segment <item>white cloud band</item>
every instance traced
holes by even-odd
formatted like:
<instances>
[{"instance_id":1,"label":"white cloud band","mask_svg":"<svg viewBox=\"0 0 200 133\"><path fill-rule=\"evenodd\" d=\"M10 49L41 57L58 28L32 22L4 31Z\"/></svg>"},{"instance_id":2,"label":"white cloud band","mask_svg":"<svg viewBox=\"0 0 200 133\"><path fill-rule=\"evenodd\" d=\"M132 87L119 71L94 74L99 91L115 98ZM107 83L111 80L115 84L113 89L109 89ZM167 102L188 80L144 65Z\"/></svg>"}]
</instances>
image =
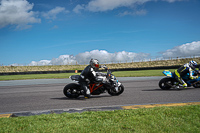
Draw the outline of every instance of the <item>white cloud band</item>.
<instances>
[{"instance_id":1,"label":"white cloud band","mask_svg":"<svg viewBox=\"0 0 200 133\"><path fill-rule=\"evenodd\" d=\"M158 1L156 0L91 0L88 4L82 5L78 5L74 8L74 12L79 13L80 13L80 10L87 10L93 12L102 12L106 11L113 10L120 7L129 7L143 4L150 1ZM183 0L159 0L161 1L165 1L170 3L178 1L185 1ZM134 12L130 13L129 11L128 15L137 14L137 11L136 13Z\"/></svg>"},{"instance_id":2,"label":"white cloud band","mask_svg":"<svg viewBox=\"0 0 200 133\"><path fill-rule=\"evenodd\" d=\"M166 51L161 53L164 58L171 57L185 57L196 56L200 56L200 41L193 41L195 42L188 43L178 46L174 47L174 48L167 50Z\"/></svg>"},{"instance_id":3,"label":"white cloud band","mask_svg":"<svg viewBox=\"0 0 200 133\"><path fill-rule=\"evenodd\" d=\"M71 55L62 55L57 58L53 58L52 60L42 60L38 62L33 61L29 64L30 66L51 65L66 65L83 64L88 64L91 58L98 59L100 63L104 64L105 63L112 63L127 62L143 60L149 58L150 54L144 53L137 53L122 51L123 52L109 53L107 51L103 50L91 50L93 51L83 53L79 53L79 54L75 56Z\"/></svg>"},{"instance_id":4,"label":"white cloud band","mask_svg":"<svg viewBox=\"0 0 200 133\"><path fill-rule=\"evenodd\" d=\"M110 53L104 50L93 50L91 51L77 54L76 56L70 55L62 55L57 58L53 58L52 60L42 60L38 62L32 61L29 65L33 66L38 65L65 65L84 64L88 64L90 59L92 58L97 59L103 64L106 63L117 63L137 61L142 61L149 60L151 57L149 53L137 53L122 51L120 52ZM200 56L200 41L195 41L193 42L184 44L165 51L161 53L161 59L164 58L169 58L183 57Z\"/></svg>"}]
</instances>

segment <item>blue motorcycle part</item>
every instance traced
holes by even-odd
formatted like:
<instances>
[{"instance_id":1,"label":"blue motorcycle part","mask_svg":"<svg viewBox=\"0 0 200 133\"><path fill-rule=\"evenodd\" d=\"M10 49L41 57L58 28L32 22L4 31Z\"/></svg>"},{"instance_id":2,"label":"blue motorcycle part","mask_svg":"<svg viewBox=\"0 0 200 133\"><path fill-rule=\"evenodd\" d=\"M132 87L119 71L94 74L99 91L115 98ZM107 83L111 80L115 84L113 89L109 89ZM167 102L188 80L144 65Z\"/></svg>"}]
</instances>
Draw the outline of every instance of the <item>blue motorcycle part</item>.
<instances>
[{"instance_id":1,"label":"blue motorcycle part","mask_svg":"<svg viewBox=\"0 0 200 133\"><path fill-rule=\"evenodd\" d=\"M172 73L173 72L171 72L168 70L164 70L162 73L168 77L172 77L173 78L174 77Z\"/></svg>"}]
</instances>

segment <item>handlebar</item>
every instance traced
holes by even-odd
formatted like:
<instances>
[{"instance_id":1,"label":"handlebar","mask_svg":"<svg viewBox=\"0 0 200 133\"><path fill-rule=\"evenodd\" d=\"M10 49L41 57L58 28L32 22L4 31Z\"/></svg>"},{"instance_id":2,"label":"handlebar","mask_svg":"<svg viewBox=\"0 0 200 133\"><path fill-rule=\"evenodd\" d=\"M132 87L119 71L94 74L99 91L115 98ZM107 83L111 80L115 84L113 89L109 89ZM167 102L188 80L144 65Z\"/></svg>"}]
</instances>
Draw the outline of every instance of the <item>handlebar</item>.
<instances>
[{"instance_id":1,"label":"handlebar","mask_svg":"<svg viewBox=\"0 0 200 133\"><path fill-rule=\"evenodd\" d=\"M200 76L200 70L196 70L194 71L195 75L196 75Z\"/></svg>"}]
</instances>

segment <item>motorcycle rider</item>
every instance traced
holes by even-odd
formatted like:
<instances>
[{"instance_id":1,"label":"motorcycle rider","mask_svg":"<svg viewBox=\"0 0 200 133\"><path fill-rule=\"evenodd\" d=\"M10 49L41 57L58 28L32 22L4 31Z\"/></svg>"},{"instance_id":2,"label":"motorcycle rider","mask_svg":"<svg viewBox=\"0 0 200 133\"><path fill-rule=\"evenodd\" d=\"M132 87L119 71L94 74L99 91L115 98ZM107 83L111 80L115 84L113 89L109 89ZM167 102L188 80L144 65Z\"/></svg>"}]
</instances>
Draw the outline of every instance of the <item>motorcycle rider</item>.
<instances>
[{"instance_id":1,"label":"motorcycle rider","mask_svg":"<svg viewBox=\"0 0 200 133\"><path fill-rule=\"evenodd\" d=\"M196 81L200 81L200 79L199 78L195 79L190 79L188 75L189 75L189 74L185 77L188 77L189 81L186 82L188 86L189 87L193 85L193 83L198 82ZM193 76L200 76L200 67L199 70L197 70L193 72Z\"/></svg>"},{"instance_id":2,"label":"motorcycle rider","mask_svg":"<svg viewBox=\"0 0 200 133\"><path fill-rule=\"evenodd\" d=\"M194 76L193 77L192 72L193 70L197 71L195 69L197 65L196 61L192 61L194 60L190 61L190 62L185 64L179 68L180 69L175 70L175 77L177 81L179 81L180 84L185 88L187 88L187 83L185 83L185 81L181 78L188 73L189 73L189 78L192 79L197 79L198 77L199 76Z\"/></svg>"},{"instance_id":3,"label":"motorcycle rider","mask_svg":"<svg viewBox=\"0 0 200 133\"><path fill-rule=\"evenodd\" d=\"M96 59L91 59L88 66L84 69L80 75L80 77L81 77L79 82L80 82L82 90L84 90L84 94L85 98L90 98L90 90L87 86L87 81L85 80L89 80L91 82L102 82L103 80L102 78L98 78L97 75L96 71L97 72L99 68L99 61ZM104 68L108 68L106 67L104 66Z\"/></svg>"}]
</instances>

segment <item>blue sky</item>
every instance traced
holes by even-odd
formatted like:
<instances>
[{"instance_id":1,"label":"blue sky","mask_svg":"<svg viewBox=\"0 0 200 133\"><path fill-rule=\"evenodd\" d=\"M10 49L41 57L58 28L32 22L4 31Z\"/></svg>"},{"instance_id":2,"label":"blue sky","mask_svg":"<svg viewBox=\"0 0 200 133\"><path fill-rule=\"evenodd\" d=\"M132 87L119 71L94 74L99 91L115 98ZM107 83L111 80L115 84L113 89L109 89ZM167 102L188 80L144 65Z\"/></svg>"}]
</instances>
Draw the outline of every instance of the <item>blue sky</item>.
<instances>
[{"instance_id":1,"label":"blue sky","mask_svg":"<svg viewBox=\"0 0 200 133\"><path fill-rule=\"evenodd\" d=\"M0 64L7 65L15 64L30 65L40 64L43 65L54 64L58 65L78 62L80 64L87 63L90 58L97 58L103 62L120 62L141 60L145 59L177 57L185 57L189 56L200 55L200 0L83 0L0 0Z\"/></svg>"}]
</instances>

